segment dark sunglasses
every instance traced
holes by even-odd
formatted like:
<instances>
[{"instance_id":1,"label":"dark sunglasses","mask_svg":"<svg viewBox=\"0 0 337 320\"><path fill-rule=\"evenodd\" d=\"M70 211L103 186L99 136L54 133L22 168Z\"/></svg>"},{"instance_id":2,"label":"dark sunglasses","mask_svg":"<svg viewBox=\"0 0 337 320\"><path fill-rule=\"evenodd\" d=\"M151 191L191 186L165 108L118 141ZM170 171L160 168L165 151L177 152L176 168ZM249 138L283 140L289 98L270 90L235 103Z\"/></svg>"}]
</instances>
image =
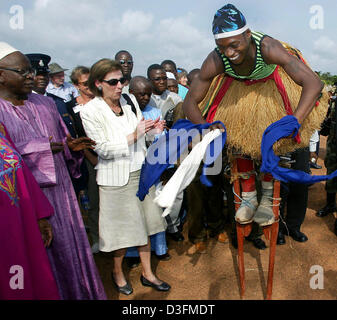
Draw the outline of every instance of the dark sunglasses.
<instances>
[{"instance_id":1,"label":"dark sunglasses","mask_svg":"<svg viewBox=\"0 0 337 320\"><path fill-rule=\"evenodd\" d=\"M128 65L132 65L133 63L133 61L131 60L127 60L127 61L122 59L118 61L121 63L119 64L124 65L126 62Z\"/></svg>"},{"instance_id":2,"label":"dark sunglasses","mask_svg":"<svg viewBox=\"0 0 337 320\"><path fill-rule=\"evenodd\" d=\"M124 77L123 77L119 79L118 79L102 80L102 81L107 83L111 86L116 86L118 83L119 81L122 85L123 84L128 80Z\"/></svg>"},{"instance_id":3,"label":"dark sunglasses","mask_svg":"<svg viewBox=\"0 0 337 320\"><path fill-rule=\"evenodd\" d=\"M10 68L6 68L0 67L0 69L10 71L16 72L17 73L23 77L28 77L26 76L31 75L35 76L36 74L36 70L32 68L30 68L26 70L16 69Z\"/></svg>"},{"instance_id":4,"label":"dark sunglasses","mask_svg":"<svg viewBox=\"0 0 337 320\"><path fill-rule=\"evenodd\" d=\"M166 81L168 79L165 75L165 77L161 77L153 78L152 80L157 82L161 80Z\"/></svg>"},{"instance_id":5,"label":"dark sunglasses","mask_svg":"<svg viewBox=\"0 0 337 320\"><path fill-rule=\"evenodd\" d=\"M79 84L83 86L88 87L88 81L84 81L86 82L79 82Z\"/></svg>"}]
</instances>

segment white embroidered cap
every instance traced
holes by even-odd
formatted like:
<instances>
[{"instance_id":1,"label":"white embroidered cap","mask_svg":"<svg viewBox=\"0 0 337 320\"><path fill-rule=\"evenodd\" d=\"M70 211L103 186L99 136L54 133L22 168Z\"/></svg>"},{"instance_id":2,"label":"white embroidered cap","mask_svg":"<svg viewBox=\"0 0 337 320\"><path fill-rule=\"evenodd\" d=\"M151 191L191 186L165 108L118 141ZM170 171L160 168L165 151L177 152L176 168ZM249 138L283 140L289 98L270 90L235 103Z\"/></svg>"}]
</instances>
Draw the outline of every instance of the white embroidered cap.
<instances>
[{"instance_id":1,"label":"white embroidered cap","mask_svg":"<svg viewBox=\"0 0 337 320\"><path fill-rule=\"evenodd\" d=\"M169 72L166 72L166 75L168 79L172 79L176 80L176 79L173 73Z\"/></svg>"},{"instance_id":2,"label":"white embroidered cap","mask_svg":"<svg viewBox=\"0 0 337 320\"><path fill-rule=\"evenodd\" d=\"M19 50L16 49L8 44L9 43L4 42L0 42L0 60L4 58L10 54L14 52L18 52Z\"/></svg>"}]
</instances>

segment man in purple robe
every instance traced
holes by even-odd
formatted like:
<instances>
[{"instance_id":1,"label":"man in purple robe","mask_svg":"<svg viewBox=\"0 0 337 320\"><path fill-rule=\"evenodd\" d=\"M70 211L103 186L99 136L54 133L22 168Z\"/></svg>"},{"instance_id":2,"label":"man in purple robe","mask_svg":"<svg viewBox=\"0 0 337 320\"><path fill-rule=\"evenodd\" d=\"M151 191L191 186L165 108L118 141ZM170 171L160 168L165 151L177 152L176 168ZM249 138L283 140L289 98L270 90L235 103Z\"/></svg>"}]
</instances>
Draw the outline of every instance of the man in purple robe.
<instances>
[{"instance_id":1,"label":"man in purple robe","mask_svg":"<svg viewBox=\"0 0 337 320\"><path fill-rule=\"evenodd\" d=\"M48 200L11 142L4 127L0 122L0 240L1 245L0 256L0 300L36 300L59 300L58 290L44 245L49 246L52 240L52 232L51 227L46 218L50 217L54 211Z\"/></svg>"},{"instance_id":2,"label":"man in purple robe","mask_svg":"<svg viewBox=\"0 0 337 320\"><path fill-rule=\"evenodd\" d=\"M87 138L72 139L59 114L55 104L50 98L32 93L34 74L29 61L23 54L6 43L0 42L0 121L4 123L17 149L39 184L42 190L54 208L55 213L50 219L54 235L52 244L47 251L57 285L62 299L80 300L85 299L106 299L106 295L93 258L78 204L67 168L74 177L78 177L80 163L83 158L81 153L77 152L86 148L93 148L94 142Z\"/></svg>"}]
</instances>

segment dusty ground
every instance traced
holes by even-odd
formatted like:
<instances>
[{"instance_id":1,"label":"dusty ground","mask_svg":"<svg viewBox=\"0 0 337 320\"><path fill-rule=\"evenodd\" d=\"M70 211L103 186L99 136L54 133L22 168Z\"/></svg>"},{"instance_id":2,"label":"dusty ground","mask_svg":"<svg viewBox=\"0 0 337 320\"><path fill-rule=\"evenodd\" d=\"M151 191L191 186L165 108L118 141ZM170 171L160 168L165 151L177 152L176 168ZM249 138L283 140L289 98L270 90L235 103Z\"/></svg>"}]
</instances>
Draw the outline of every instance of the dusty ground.
<instances>
[{"instance_id":1,"label":"dusty ground","mask_svg":"<svg viewBox=\"0 0 337 320\"><path fill-rule=\"evenodd\" d=\"M200 255L189 255L187 252L191 245L187 240L177 243L173 241L168 243L169 252L173 259L166 261L159 261L155 258L152 259L153 269L160 279L164 280L171 284L172 288L169 293L158 292L150 288L142 286L140 282L141 267L129 270L125 265L125 272L133 287L134 292L131 296L120 295L114 288L111 281L112 259L111 255L101 253L94 255L109 299L118 300L233 300L240 299L237 259L237 251L230 243L222 244L212 239L208 241L207 253ZM314 213L325 204L325 197L324 182L311 186L309 190L309 203L306 218L301 229L310 239L304 243L299 243L286 236L286 245L277 246L273 286L273 300L337 300L337 237L333 234L334 216L330 215L324 218L317 218ZM245 242L246 293L244 299L251 300L265 300L269 257L269 249L262 251L258 250L249 242ZM316 265L321 266L324 271L324 289L311 289L310 280L315 275L310 273L310 269ZM325 154L325 145L326 139L322 136L319 164L323 166L323 170L313 170L313 175L326 174L323 161ZM184 227L184 234L187 239L188 222ZM230 230L228 225L228 235L230 235Z\"/></svg>"}]
</instances>

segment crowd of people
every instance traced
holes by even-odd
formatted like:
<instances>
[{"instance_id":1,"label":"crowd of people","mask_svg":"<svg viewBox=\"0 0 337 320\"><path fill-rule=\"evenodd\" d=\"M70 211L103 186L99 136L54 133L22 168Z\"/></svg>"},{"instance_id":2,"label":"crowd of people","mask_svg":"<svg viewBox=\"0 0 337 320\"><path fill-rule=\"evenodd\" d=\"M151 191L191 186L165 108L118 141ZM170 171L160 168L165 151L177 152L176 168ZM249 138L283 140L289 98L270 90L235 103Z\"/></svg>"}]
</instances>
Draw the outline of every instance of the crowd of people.
<instances>
[{"instance_id":1,"label":"crowd of people","mask_svg":"<svg viewBox=\"0 0 337 320\"><path fill-rule=\"evenodd\" d=\"M70 82L65 81L66 70L44 53L24 54L7 43L0 43L0 203L1 212L0 237L2 245L0 275L0 299L107 299L93 256L100 251L113 253L112 281L117 291L128 296L133 293L132 285L125 276L122 263L125 258L130 268L142 263L141 284L159 291L170 291L171 285L156 276L151 267L151 259L170 260L167 241L183 242L183 228L187 228L188 239L193 245L193 254L205 253L208 236L222 243L230 242L237 248L236 223L244 224L253 222L253 230L247 238L260 250L267 249L262 237L262 228L275 222L272 210L273 178L272 174L264 174L261 182L257 177L261 155L259 148L263 132L268 125L278 120L284 115L293 115L304 127L297 147L280 145L280 153L285 154L292 168L308 173L316 167L319 127L326 110L317 103L322 87L320 80L310 69L298 52L265 35L250 31L242 14L233 5L227 5L218 11L213 22L213 32L217 47L208 56L201 67L188 72L169 59L148 67L146 75L133 75L134 60L132 54L125 50L118 51L113 58L100 59L91 66L78 66L70 72ZM143 165L149 148L168 132L178 120L186 118L197 124L221 120L227 127L228 145L221 153L222 170L218 175L209 176L213 186L205 186L201 180L202 164L190 185L178 194L168 215L163 218L163 210L155 200L179 166L179 162L170 164L141 202L137 195ZM294 182L283 182L281 186L280 227L277 244L286 244L286 235L297 241L304 242L309 238L300 230L307 209L308 185ZM336 90L329 99L327 156L325 162L329 174L336 170ZM229 165L236 154L242 194L240 207L236 212ZM327 205L316 213L319 218L337 211L335 198L337 190L336 178L326 183ZM25 274L25 290L11 290L9 269L14 265L24 266ZM281 106L266 116L265 101L261 97L268 97L269 104ZM272 82L257 83L267 78L274 80L278 88L270 94ZM253 103L250 96L258 90L264 93ZM87 226L83 221L83 208L86 204L88 219ZM226 224L232 225L230 240L225 231ZM223 129L222 123L210 126L212 130ZM337 221L333 227L337 236ZM245 135L241 130L245 123ZM227 215L223 209L227 203Z\"/></svg>"}]
</instances>

